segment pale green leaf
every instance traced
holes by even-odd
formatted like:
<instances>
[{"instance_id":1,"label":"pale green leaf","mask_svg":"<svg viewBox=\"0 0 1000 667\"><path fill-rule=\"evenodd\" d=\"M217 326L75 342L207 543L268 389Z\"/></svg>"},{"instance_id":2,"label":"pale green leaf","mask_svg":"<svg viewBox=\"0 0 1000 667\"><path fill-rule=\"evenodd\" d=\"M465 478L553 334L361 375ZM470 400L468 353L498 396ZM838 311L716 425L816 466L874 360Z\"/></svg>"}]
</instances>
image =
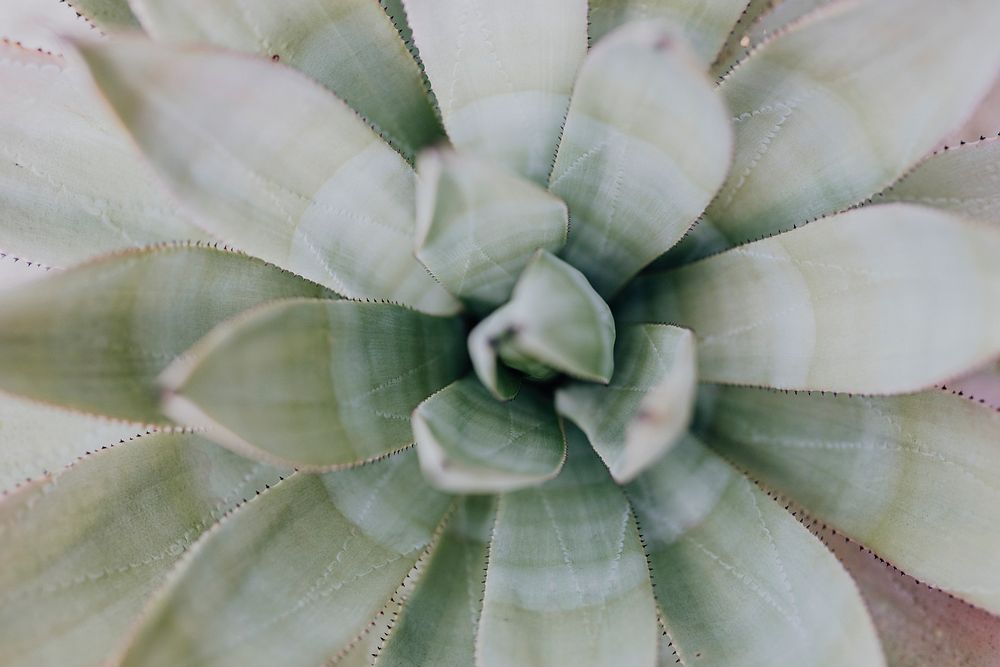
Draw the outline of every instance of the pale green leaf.
<instances>
[{"instance_id":1,"label":"pale green leaf","mask_svg":"<svg viewBox=\"0 0 1000 667\"><path fill-rule=\"evenodd\" d=\"M50 53L62 53L64 45L63 40L69 37L93 38L97 32L89 21L78 14L75 9L65 2L40 2L36 0L5 0L0 6L0 40L16 43L28 49L41 49Z\"/></svg>"},{"instance_id":2,"label":"pale green leaf","mask_svg":"<svg viewBox=\"0 0 1000 667\"><path fill-rule=\"evenodd\" d=\"M172 565L198 537L241 501L279 480L279 471L248 461L192 435L154 433L95 453L60 472L36 480L0 500L0 653L0 663L8 667L87 667L104 663L117 646L150 595L163 582Z\"/></svg>"},{"instance_id":3,"label":"pale green leaf","mask_svg":"<svg viewBox=\"0 0 1000 667\"><path fill-rule=\"evenodd\" d=\"M455 493L500 493L539 484L558 475L566 456L565 436L550 399L526 386L510 401L500 402L474 377L467 377L450 385L423 402L413 413L412 424L421 466L429 482L440 489Z\"/></svg>"},{"instance_id":4,"label":"pale green leaf","mask_svg":"<svg viewBox=\"0 0 1000 667\"><path fill-rule=\"evenodd\" d=\"M159 392L154 379L169 363L221 321L255 305L280 298L327 296L326 289L253 258L217 248L178 245L131 251L105 257L0 294L0 389L42 401L131 421L165 424L159 409Z\"/></svg>"},{"instance_id":5,"label":"pale green leaf","mask_svg":"<svg viewBox=\"0 0 1000 667\"><path fill-rule=\"evenodd\" d=\"M208 429L207 436L234 450L264 461L306 469L330 469L364 463L414 443L409 414L423 400L460 376L467 366L464 350L464 327L458 319L431 316L390 304L295 299L265 305L217 327L164 373L159 382L166 388L164 412L178 423Z\"/></svg>"},{"instance_id":6,"label":"pale green leaf","mask_svg":"<svg viewBox=\"0 0 1000 667\"><path fill-rule=\"evenodd\" d=\"M510 301L481 322L471 332L468 343L473 365L482 382L499 397L509 398L508 386L497 380L497 356L513 367L544 380L547 369L564 372L576 378L607 383L611 379L614 364L613 351L615 336L615 324L609 308L578 270L541 249L535 255L518 280Z\"/></svg>"},{"instance_id":7,"label":"pale green leaf","mask_svg":"<svg viewBox=\"0 0 1000 667\"><path fill-rule=\"evenodd\" d=\"M544 185L548 177L577 70L587 50L587 2L583 0L507 0L501 3L490 0L403 0L415 42L437 99L449 137L457 148L477 153Z\"/></svg>"},{"instance_id":8,"label":"pale green leaf","mask_svg":"<svg viewBox=\"0 0 1000 667\"><path fill-rule=\"evenodd\" d=\"M795 389L818 389L864 393L900 393L938 384L1000 354L1000 234L995 228L962 220L952 214L905 204L892 204L850 211L762 241L748 244L673 271L639 277L616 314L620 321L670 322L693 329L697 338L700 378L707 381Z\"/></svg>"},{"instance_id":9,"label":"pale green leaf","mask_svg":"<svg viewBox=\"0 0 1000 667\"><path fill-rule=\"evenodd\" d=\"M790 497L812 514L882 556L911 575L996 613L1000 612L1000 571L996 566L1000 545L1000 448L1000 412L938 389L908 396L867 398L814 394L787 395L759 389L719 388L710 403L711 414L704 426L706 442L766 484Z\"/></svg>"},{"instance_id":10,"label":"pale green leaf","mask_svg":"<svg viewBox=\"0 0 1000 667\"><path fill-rule=\"evenodd\" d=\"M409 26L404 7L404 0L379 0L381 6L387 15L389 16L404 42L408 46L412 53L412 32Z\"/></svg>"},{"instance_id":11,"label":"pale green leaf","mask_svg":"<svg viewBox=\"0 0 1000 667\"><path fill-rule=\"evenodd\" d=\"M422 667L427 665L456 666L475 664L474 647L479 624L489 541L495 518L495 500L491 497L473 497L461 498L444 532L392 629L375 662L378 667Z\"/></svg>"},{"instance_id":12,"label":"pale green leaf","mask_svg":"<svg viewBox=\"0 0 1000 667\"><path fill-rule=\"evenodd\" d=\"M568 204L571 218L568 242L561 255L584 273L602 296L608 298L652 260L672 247L689 229L724 181L732 149L732 135L724 102L704 72L704 65L696 60L668 25L656 22L642 22L619 29L591 48L577 79L549 187Z\"/></svg>"},{"instance_id":13,"label":"pale green leaf","mask_svg":"<svg viewBox=\"0 0 1000 667\"><path fill-rule=\"evenodd\" d=\"M713 75L725 75L738 63L768 39L775 37L782 30L788 28L817 8L834 0L781 0L777 2L770 0L752 0L751 6L741 19L735 30L730 36L712 67Z\"/></svg>"},{"instance_id":14,"label":"pale green leaf","mask_svg":"<svg viewBox=\"0 0 1000 667\"><path fill-rule=\"evenodd\" d=\"M424 87L420 71L390 18L374 0L342 0L323 2L312 0L286 0L279 3L272 0L130 0L146 31L155 38L181 42L204 42L265 56L299 69L331 90L372 124L408 157L419 148L440 138L442 131Z\"/></svg>"},{"instance_id":15,"label":"pale green leaf","mask_svg":"<svg viewBox=\"0 0 1000 667\"><path fill-rule=\"evenodd\" d=\"M108 45L86 45L79 47L93 77L154 166L209 231L248 252L325 285L346 297L391 299L433 313L454 312L459 306L412 255L414 178L412 168L350 109L326 90L289 68L243 54L153 43L141 39L120 37Z\"/></svg>"},{"instance_id":16,"label":"pale green leaf","mask_svg":"<svg viewBox=\"0 0 1000 667\"><path fill-rule=\"evenodd\" d=\"M416 256L450 292L479 310L489 311L507 301L518 277L538 248L555 253L565 244L568 228L566 204L534 183L492 163L445 149L423 152L418 161Z\"/></svg>"},{"instance_id":17,"label":"pale green leaf","mask_svg":"<svg viewBox=\"0 0 1000 667\"><path fill-rule=\"evenodd\" d=\"M81 70L59 57L0 41L0 160L0 251L58 268L100 253L162 241L204 239L208 237L184 220L167 200L112 115L89 86Z\"/></svg>"},{"instance_id":18,"label":"pale green leaf","mask_svg":"<svg viewBox=\"0 0 1000 667\"><path fill-rule=\"evenodd\" d=\"M500 496L489 557L484 601L476 649L476 664L483 666L540 667L550 665L572 665L580 667L611 665L648 666L655 664L658 637L655 605L646 562L634 520L625 498L579 431L569 426L569 456L562 474L543 486Z\"/></svg>"},{"instance_id":19,"label":"pale green leaf","mask_svg":"<svg viewBox=\"0 0 1000 667\"><path fill-rule=\"evenodd\" d=\"M138 28L139 24L130 7L132 0L58 0L64 2L96 26L103 31L111 31Z\"/></svg>"},{"instance_id":20,"label":"pale green leaf","mask_svg":"<svg viewBox=\"0 0 1000 667\"><path fill-rule=\"evenodd\" d=\"M725 79L720 87L732 111L736 137L735 161L727 181L700 226L712 225L732 244L782 231L857 203L887 187L935 146L949 131L960 125L989 89L1000 69L1000 40L996 39L996 28L1000 23L1000 4L992 0L861 0L829 3L790 30L760 47Z\"/></svg>"},{"instance_id":21,"label":"pale green leaf","mask_svg":"<svg viewBox=\"0 0 1000 667\"><path fill-rule=\"evenodd\" d=\"M616 481L623 483L630 481L665 453L686 433L693 411L696 387L695 347L691 331L667 325L647 324L625 326L617 337L615 352L615 372L608 386L580 383L571 384L556 391L556 405L560 413L572 420L586 435Z\"/></svg>"},{"instance_id":22,"label":"pale green leaf","mask_svg":"<svg viewBox=\"0 0 1000 667\"><path fill-rule=\"evenodd\" d=\"M688 437L627 489L644 543L662 618L682 665L738 665L742 667L840 667L851 665L874 667L885 664L874 628L855 585L833 555L786 511L693 437Z\"/></svg>"},{"instance_id":23,"label":"pale green leaf","mask_svg":"<svg viewBox=\"0 0 1000 667\"><path fill-rule=\"evenodd\" d=\"M746 8L749 0L589 0L590 41L595 42L619 26L632 21L654 19L665 19L682 31L685 39L693 46L695 52L704 65L713 61Z\"/></svg>"},{"instance_id":24,"label":"pale green leaf","mask_svg":"<svg viewBox=\"0 0 1000 667\"><path fill-rule=\"evenodd\" d=\"M273 667L313 667L353 642L385 605L432 540L436 527L448 509L450 498L431 489L423 482L414 453L409 451L369 465L319 476L297 473L243 507L195 546L167 589L148 608L125 652L121 667Z\"/></svg>"},{"instance_id":25,"label":"pale green leaf","mask_svg":"<svg viewBox=\"0 0 1000 667\"><path fill-rule=\"evenodd\" d=\"M728 71L733 63L740 59L746 53L751 30L758 24L763 16L771 12L775 7L779 7L787 2L799 3L799 0L751 0L743 3L745 8L730 32L710 68L710 74L714 77L718 77Z\"/></svg>"}]
</instances>

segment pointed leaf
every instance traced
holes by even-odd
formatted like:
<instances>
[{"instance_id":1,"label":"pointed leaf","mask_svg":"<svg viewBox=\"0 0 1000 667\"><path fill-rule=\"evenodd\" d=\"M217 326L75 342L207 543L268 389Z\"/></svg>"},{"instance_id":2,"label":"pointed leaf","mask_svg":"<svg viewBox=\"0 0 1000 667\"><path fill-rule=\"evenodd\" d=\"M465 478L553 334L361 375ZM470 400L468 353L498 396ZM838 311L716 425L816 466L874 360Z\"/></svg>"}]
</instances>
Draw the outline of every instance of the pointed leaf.
<instances>
[{"instance_id":1,"label":"pointed leaf","mask_svg":"<svg viewBox=\"0 0 1000 667\"><path fill-rule=\"evenodd\" d=\"M113 116L87 84L81 70L57 56L26 49L12 43L0 41L0 134L3 138L0 165L0 251L57 268L75 263L97 254L161 241L206 239L206 235L185 221L161 192L149 169L142 163Z\"/></svg>"},{"instance_id":2,"label":"pointed leaf","mask_svg":"<svg viewBox=\"0 0 1000 667\"><path fill-rule=\"evenodd\" d=\"M495 519L495 498L474 496L460 499L440 540L384 645L378 653L377 666L382 667L419 667L423 665L475 665L474 647L478 628L489 542Z\"/></svg>"},{"instance_id":3,"label":"pointed leaf","mask_svg":"<svg viewBox=\"0 0 1000 667\"><path fill-rule=\"evenodd\" d=\"M234 450L264 461L307 469L326 469L354 465L383 456L413 443L409 413L428 396L459 377L466 367L463 346L464 328L458 319L433 317L393 305L344 301L292 300L264 305L216 328L163 374L160 381L166 389L164 412L179 423L208 429L207 436Z\"/></svg>"},{"instance_id":4,"label":"pointed leaf","mask_svg":"<svg viewBox=\"0 0 1000 667\"><path fill-rule=\"evenodd\" d=\"M421 79L421 73L389 16L372 0L339 0L335 3L295 0L276 3L270 0L217 0L207 3L197 0L130 0L144 27L155 38L181 42L205 42L262 55L299 69L330 89L371 123L407 156L412 156L418 148L440 138L442 131Z\"/></svg>"},{"instance_id":5,"label":"pointed leaf","mask_svg":"<svg viewBox=\"0 0 1000 667\"><path fill-rule=\"evenodd\" d=\"M1000 45L995 29L1000 22L1000 2L981 0L943 3L938 0L861 0L831 3L756 50L724 80L720 87L732 111L736 137L735 160L728 179L699 227L713 226L732 244L779 232L857 203L887 187L930 150L973 109L989 89L1000 67Z\"/></svg>"},{"instance_id":6,"label":"pointed leaf","mask_svg":"<svg viewBox=\"0 0 1000 667\"><path fill-rule=\"evenodd\" d=\"M730 36L712 67L712 73L717 76L724 76L739 62L748 56L763 43L819 7L834 0L781 0L777 3L770 0L752 0L749 7Z\"/></svg>"},{"instance_id":7,"label":"pointed leaf","mask_svg":"<svg viewBox=\"0 0 1000 667\"><path fill-rule=\"evenodd\" d=\"M587 3L583 0L508 0L500 4L489 0L403 0L415 41L438 102L449 137L456 147L482 155L544 185L549 173L577 70L587 50Z\"/></svg>"},{"instance_id":8,"label":"pointed leaf","mask_svg":"<svg viewBox=\"0 0 1000 667\"><path fill-rule=\"evenodd\" d=\"M617 482L629 482L660 457L686 433L693 411L696 385L695 350L691 331L665 325L650 324L626 326L616 341L614 374L608 387L579 383L556 390L556 405L560 413L573 421L587 436Z\"/></svg>"},{"instance_id":9,"label":"pointed leaf","mask_svg":"<svg viewBox=\"0 0 1000 667\"><path fill-rule=\"evenodd\" d=\"M134 28L138 28L139 24L130 7L131 0L59 0L68 4L85 18L103 31L110 31Z\"/></svg>"},{"instance_id":10,"label":"pointed leaf","mask_svg":"<svg viewBox=\"0 0 1000 667\"><path fill-rule=\"evenodd\" d=\"M996 613L1000 612L1000 572L996 567L1000 538L996 527L1000 521L1000 453L1000 415L995 410L937 389L908 396L871 398L808 394L789 395L754 389L720 388L713 399L710 422L704 426L708 443L769 485L801 504L806 510L914 576Z\"/></svg>"},{"instance_id":11,"label":"pointed leaf","mask_svg":"<svg viewBox=\"0 0 1000 667\"><path fill-rule=\"evenodd\" d=\"M38 2L34 0L9 0L0 6L0 41L19 45L32 50L39 49L56 55L63 51L63 40L68 37L81 38L93 38L96 32L93 24L78 13L75 8L65 2Z\"/></svg>"},{"instance_id":12,"label":"pointed leaf","mask_svg":"<svg viewBox=\"0 0 1000 667\"><path fill-rule=\"evenodd\" d=\"M343 296L392 299L431 313L453 312L458 305L427 273L412 253L414 179L413 170L346 105L300 74L277 64L238 53L156 44L141 39L120 37L110 44L79 47L93 77L154 166L209 231L248 252L330 287Z\"/></svg>"},{"instance_id":13,"label":"pointed leaf","mask_svg":"<svg viewBox=\"0 0 1000 667\"><path fill-rule=\"evenodd\" d=\"M487 312L507 301L518 277L538 248L556 253L565 244L568 228L566 204L537 185L488 162L448 150L423 152L418 162L416 256L452 294Z\"/></svg>"},{"instance_id":14,"label":"pointed leaf","mask_svg":"<svg viewBox=\"0 0 1000 667\"><path fill-rule=\"evenodd\" d=\"M786 511L691 436L687 438L627 489L643 539L663 620L681 664L741 665L747 667L840 667L844 665L885 665L874 628L855 585L831 553Z\"/></svg>"},{"instance_id":15,"label":"pointed leaf","mask_svg":"<svg viewBox=\"0 0 1000 667\"><path fill-rule=\"evenodd\" d=\"M56 474L37 479L0 500L0 663L8 667L50 665L85 667L106 662L151 593L161 585L172 565L206 530L244 499L278 481L279 471L248 461L193 435L154 433L95 453Z\"/></svg>"},{"instance_id":16,"label":"pointed leaf","mask_svg":"<svg viewBox=\"0 0 1000 667\"><path fill-rule=\"evenodd\" d=\"M589 52L576 83L549 188L566 201L571 212L570 235L562 256L583 272L602 296L610 297L645 265L674 245L701 214L725 178L732 148L732 134L725 105L699 63L666 23L646 22L627 26L606 37Z\"/></svg>"},{"instance_id":17,"label":"pointed leaf","mask_svg":"<svg viewBox=\"0 0 1000 667\"><path fill-rule=\"evenodd\" d=\"M527 667L561 664L581 667L616 664L652 667L655 662L658 635L653 595L639 537L627 502L579 431L569 427L569 457L562 473L544 486L500 496L490 552L483 609L476 649L476 664L485 667L503 665Z\"/></svg>"},{"instance_id":18,"label":"pointed leaf","mask_svg":"<svg viewBox=\"0 0 1000 667\"><path fill-rule=\"evenodd\" d=\"M413 413L412 424L421 466L429 482L442 490L455 493L499 493L536 485L554 477L559 473L566 456L565 438L558 418L549 400L540 393L524 388L513 400L501 402L491 395L475 377L468 377L450 385L421 404Z\"/></svg>"},{"instance_id":19,"label":"pointed leaf","mask_svg":"<svg viewBox=\"0 0 1000 667\"><path fill-rule=\"evenodd\" d=\"M102 258L0 294L0 389L41 401L137 422L163 423L155 379L164 368L217 323L255 305L275 299L299 296L320 297L330 294L321 287L253 258L216 248L178 245L126 252Z\"/></svg>"},{"instance_id":20,"label":"pointed leaf","mask_svg":"<svg viewBox=\"0 0 1000 667\"><path fill-rule=\"evenodd\" d=\"M617 313L620 321L670 322L693 329L697 338L700 378L707 381L795 389L817 389L863 393L900 393L932 386L1000 354L1000 263L1000 233L988 226L966 222L951 214L909 205L893 204L850 211L771 238L742 246L673 271L637 278Z\"/></svg>"},{"instance_id":21,"label":"pointed leaf","mask_svg":"<svg viewBox=\"0 0 1000 667\"><path fill-rule=\"evenodd\" d=\"M449 498L425 486L412 450L366 466L320 476L298 473L251 502L197 544L166 590L148 608L121 661L122 667L177 667L181 665L211 665L215 667L269 667L278 664L290 667L314 667L359 636L376 613L382 609L429 543L449 504Z\"/></svg>"}]
</instances>

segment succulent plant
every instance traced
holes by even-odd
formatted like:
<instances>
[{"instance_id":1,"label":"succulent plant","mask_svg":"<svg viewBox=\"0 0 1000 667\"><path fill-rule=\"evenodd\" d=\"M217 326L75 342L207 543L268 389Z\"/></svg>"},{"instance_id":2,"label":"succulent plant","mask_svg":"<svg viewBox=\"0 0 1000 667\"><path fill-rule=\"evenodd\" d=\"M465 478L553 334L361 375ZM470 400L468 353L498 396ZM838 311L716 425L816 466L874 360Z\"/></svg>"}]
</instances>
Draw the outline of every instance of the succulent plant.
<instances>
[{"instance_id":1,"label":"succulent plant","mask_svg":"<svg viewBox=\"0 0 1000 667\"><path fill-rule=\"evenodd\" d=\"M8 40L0 48L0 251L50 271L0 295L0 664L7 665L434 665L943 666L1000 665L1000 416L993 405L948 391L947 382L1000 357L1000 143L989 140L931 153L987 93L1000 68L1000 3L990 0L345 0L73 0L92 37L67 39L56 54Z\"/></svg>"}]
</instances>

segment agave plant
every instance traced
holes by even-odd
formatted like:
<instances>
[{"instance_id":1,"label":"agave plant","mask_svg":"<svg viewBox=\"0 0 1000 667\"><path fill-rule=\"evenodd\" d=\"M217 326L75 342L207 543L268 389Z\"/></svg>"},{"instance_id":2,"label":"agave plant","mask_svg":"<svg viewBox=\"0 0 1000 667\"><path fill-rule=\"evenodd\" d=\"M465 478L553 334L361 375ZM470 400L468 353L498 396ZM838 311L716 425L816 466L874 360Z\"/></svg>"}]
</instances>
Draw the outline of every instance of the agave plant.
<instances>
[{"instance_id":1,"label":"agave plant","mask_svg":"<svg viewBox=\"0 0 1000 667\"><path fill-rule=\"evenodd\" d=\"M931 154L988 91L1000 68L1000 4L993 0L384 0L81 0L72 7L95 30L52 53L8 41L0 49L0 251L50 271L0 296L0 652L2 665L442 665L935 666L1000 665L1000 416L992 405L946 389L951 379L1000 357L1000 143L987 140Z\"/></svg>"}]
</instances>

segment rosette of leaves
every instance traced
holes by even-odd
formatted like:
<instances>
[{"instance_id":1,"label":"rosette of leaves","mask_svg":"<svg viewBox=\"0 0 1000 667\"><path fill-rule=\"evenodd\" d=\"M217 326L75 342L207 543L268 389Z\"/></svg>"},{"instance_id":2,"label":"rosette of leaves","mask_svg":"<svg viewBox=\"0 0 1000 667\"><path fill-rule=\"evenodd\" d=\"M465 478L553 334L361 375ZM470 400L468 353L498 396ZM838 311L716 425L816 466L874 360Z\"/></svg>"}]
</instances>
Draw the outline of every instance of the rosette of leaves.
<instances>
[{"instance_id":1,"label":"rosette of leaves","mask_svg":"<svg viewBox=\"0 0 1000 667\"><path fill-rule=\"evenodd\" d=\"M56 55L5 42L0 59L0 250L50 271L0 297L0 483L0 663L7 665L689 665L996 665L1000 604L1000 414L939 385L1000 355L1000 148L988 141L927 157L988 90L1000 67L1000 5L994 0L701 0L395 0L214 0L82 0L73 7L97 29Z\"/></svg>"}]
</instances>

